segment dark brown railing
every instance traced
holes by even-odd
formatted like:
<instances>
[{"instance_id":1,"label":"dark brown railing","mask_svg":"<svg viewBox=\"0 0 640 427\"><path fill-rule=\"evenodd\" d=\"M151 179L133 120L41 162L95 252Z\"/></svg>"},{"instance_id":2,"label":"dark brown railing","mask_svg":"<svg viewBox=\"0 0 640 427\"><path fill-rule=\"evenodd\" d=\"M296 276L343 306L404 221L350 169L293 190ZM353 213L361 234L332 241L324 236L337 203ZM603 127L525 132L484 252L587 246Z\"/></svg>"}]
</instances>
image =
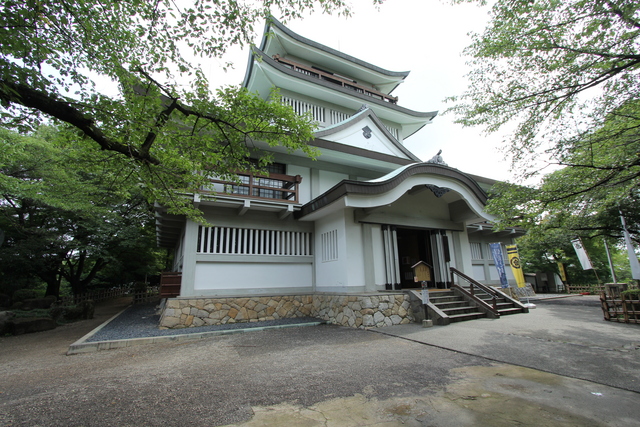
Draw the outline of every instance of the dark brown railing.
<instances>
[{"instance_id":1,"label":"dark brown railing","mask_svg":"<svg viewBox=\"0 0 640 427\"><path fill-rule=\"evenodd\" d=\"M273 173L268 176L259 175L255 175L251 173L238 173L239 181L234 182L212 179L209 180L215 186L205 188L201 191L208 192L215 192L219 194L225 194L256 199L264 199L285 201L295 203L299 203L299 185L302 180L301 175L292 176ZM215 184L220 185L220 188L216 188Z\"/></svg>"},{"instance_id":2,"label":"dark brown railing","mask_svg":"<svg viewBox=\"0 0 640 427\"><path fill-rule=\"evenodd\" d=\"M372 88L361 85L354 81L347 78L301 64L274 54L273 59L300 73L339 85L346 88L381 100L393 104L397 104L398 98L383 93Z\"/></svg>"},{"instance_id":3,"label":"dark brown railing","mask_svg":"<svg viewBox=\"0 0 640 427\"><path fill-rule=\"evenodd\" d=\"M461 286L454 284L451 287L459 290L469 296L475 301L491 311L495 316L499 317L500 315L497 306L498 297L502 297L494 289L478 282L474 279L466 275L453 267L450 267L451 278L451 282L455 283L454 277L457 276L468 282L470 286L468 291ZM479 290L487 294L491 297L491 305L484 300L475 295L477 290Z\"/></svg>"}]
</instances>

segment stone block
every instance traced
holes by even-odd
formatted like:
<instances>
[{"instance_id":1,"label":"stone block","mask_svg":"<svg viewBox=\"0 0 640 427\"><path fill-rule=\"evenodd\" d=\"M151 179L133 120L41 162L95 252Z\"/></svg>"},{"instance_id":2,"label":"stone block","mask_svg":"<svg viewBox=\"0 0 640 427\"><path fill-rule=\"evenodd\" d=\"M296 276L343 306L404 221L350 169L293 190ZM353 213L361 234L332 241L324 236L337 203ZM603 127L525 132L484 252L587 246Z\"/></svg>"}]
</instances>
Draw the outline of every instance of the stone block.
<instances>
[{"instance_id":1,"label":"stone block","mask_svg":"<svg viewBox=\"0 0 640 427\"><path fill-rule=\"evenodd\" d=\"M194 317L193 319L192 326L197 327L202 326L205 324L204 320L198 317Z\"/></svg>"},{"instance_id":2,"label":"stone block","mask_svg":"<svg viewBox=\"0 0 640 427\"><path fill-rule=\"evenodd\" d=\"M368 315L364 315L362 319L362 325L366 327L374 326L375 325L374 318L372 315L366 314Z\"/></svg>"},{"instance_id":3,"label":"stone block","mask_svg":"<svg viewBox=\"0 0 640 427\"><path fill-rule=\"evenodd\" d=\"M174 299L168 299L166 302L166 306L167 308L176 309L180 309L180 300Z\"/></svg>"},{"instance_id":4,"label":"stone block","mask_svg":"<svg viewBox=\"0 0 640 427\"><path fill-rule=\"evenodd\" d=\"M235 319L239 311L235 308L230 308L228 311L228 316L231 318Z\"/></svg>"},{"instance_id":5,"label":"stone block","mask_svg":"<svg viewBox=\"0 0 640 427\"><path fill-rule=\"evenodd\" d=\"M379 311L378 311L374 313L373 318L374 322L377 324L384 321L385 316Z\"/></svg>"},{"instance_id":6,"label":"stone block","mask_svg":"<svg viewBox=\"0 0 640 427\"><path fill-rule=\"evenodd\" d=\"M184 325L188 327L192 325L194 317L193 315L188 315L185 320L184 323Z\"/></svg>"},{"instance_id":7,"label":"stone block","mask_svg":"<svg viewBox=\"0 0 640 427\"><path fill-rule=\"evenodd\" d=\"M244 321L248 320L248 313L246 308L244 307L242 307L238 312L236 316L233 317L238 321Z\"/></svg>"},{"instance_id":8,"label":"stone block","mask_svg":"<svg viewBox=\"0 0 640 427\"><path fill-rule=\"evenodd\" d=\"M396 315L392 315L390 318L391 321L393 325L397 325L401 323L402 319L400 316Z\"/></svg>"},{"instance_id":9,"label":"stone block","mask_svg":"<svg viewBox=\"0 0 640 427\"><path fill-rule=\"evenodd\" d=\"M8 321L6 326L11 334L16 335L45 331L55 329L57 325L55 321L51 318L13 318Z\"/></svg>"}]
</instances>

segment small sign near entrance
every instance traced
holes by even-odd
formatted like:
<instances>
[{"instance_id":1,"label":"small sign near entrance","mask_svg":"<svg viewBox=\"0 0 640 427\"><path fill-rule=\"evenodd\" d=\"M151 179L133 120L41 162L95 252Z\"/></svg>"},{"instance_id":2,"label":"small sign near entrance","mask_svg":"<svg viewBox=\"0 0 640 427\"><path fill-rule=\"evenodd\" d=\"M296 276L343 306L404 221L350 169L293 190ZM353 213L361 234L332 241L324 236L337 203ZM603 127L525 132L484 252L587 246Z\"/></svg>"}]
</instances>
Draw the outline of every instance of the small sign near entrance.
<instances>
[{"instance_id":1,"label":"small sign near entrance","mask_svg":"<svg viewBox=\"0 0 640 427\"><path fill-rule=\"evenodd\" d=\"M423 281L422 293L421 291L422 302L425 306L426 305L429 303L429 293L428 288L427 288L425 283Z\"/></svg>"},{"instance_id":2,"label":"small sign near entrance","mask_svg":"<svg viewBox=\"0 0 640 427\"><path fill-rule=\"evenodd\" d=\"M432 280L431 275L431 266L423 261L419 261L419 262L412 266L414 274L414 282L427 282Z\"/></svg>"}]
</instances>

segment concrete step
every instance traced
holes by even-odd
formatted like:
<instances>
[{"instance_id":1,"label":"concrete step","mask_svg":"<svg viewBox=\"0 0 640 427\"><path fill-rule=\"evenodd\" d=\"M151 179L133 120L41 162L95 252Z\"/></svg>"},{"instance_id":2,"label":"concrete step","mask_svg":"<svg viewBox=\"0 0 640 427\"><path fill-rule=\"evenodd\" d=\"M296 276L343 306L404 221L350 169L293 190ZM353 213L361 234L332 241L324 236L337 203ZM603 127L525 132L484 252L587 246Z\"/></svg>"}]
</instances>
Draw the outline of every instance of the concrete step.
<instances>
[{"instance_id":1,"label":"concrete step","mask_svg":"<svg viewBox=\"0 0 640 427\"><path fill-rule=\"evenodd\" d=\"M442 302L434 303L439 309L443 310L451 308L461 307L467 305L466 301L462 300L457 300L459 301Z\"/></svg>"},{"instance_id":2,"label":"concrete step","mask_svg":"<svg viewBox=\"0 0 640 427\"><path fill-rule=\"evenodd\" d=\"M450 321L453 322L458 322L462 321L473 320L486 317L485 313L476 312L474 313L468 313L449 316Z\"/></svg>"},{"instance_id":3,"label":"concrete step","mask_svg":"<svg viewBox=\"0 0 640 427\"><path fill-rule=\"evenodd\" d=\"M444 296L432 297L430 294L429 299L429 301L434 304L437 305L441 303L456 302L464 301L464 299L458 296Z\"/></svg>"},{"instance_id":4,"label":"concrete step","mask_svg":"<svg viewBox=\"0 0 640 427\"><path fill-rule=\"evenodd\" d=\"M511 307L513 308L500 309L499 312L501 316L506 315L522 313L522 309L517 307Z\"/></svg>"},{"instance_id":5,"label":"concrete step","mask_svg":"<svg viewBox=\"0 0 640 427\"><path fill-rule=\"evenodd\" d=\"M449 316L453 316L463 314L479 313L476 307L470 306L462 306L464 307L459 307L443 309L441 310L444 312Z\"/></svg>"}]
</instances>

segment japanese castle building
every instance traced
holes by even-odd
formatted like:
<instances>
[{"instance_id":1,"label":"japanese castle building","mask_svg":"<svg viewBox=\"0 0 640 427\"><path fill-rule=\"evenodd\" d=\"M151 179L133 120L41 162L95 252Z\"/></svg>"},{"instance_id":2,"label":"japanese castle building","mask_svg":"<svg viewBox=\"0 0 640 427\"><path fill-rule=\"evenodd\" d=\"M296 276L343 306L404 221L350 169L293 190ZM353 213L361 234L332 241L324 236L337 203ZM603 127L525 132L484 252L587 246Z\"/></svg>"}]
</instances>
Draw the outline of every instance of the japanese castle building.
<instances>
[{"instance_id":1,"label":"japanese castle building","mask_svg":"<svg viewBox=\"0 0 640 427\"><path fill-rule=\"evenodd\" d=\"M513 243L514 232L493 233L489 224L495 219L484 211L491 180L468 175L445 164L439 154L425 163L403 145L404 140L435 120L436 112L418 112L402 107L392 92L410 73L386 70L295 34L276 20L269 21L260 46L252 51L243 85L266 99L276 86L283 101L300 114L310 112L317 125L314 139L308 143L319 150L320 156L314 162L303 153L289 153L281 147L258 147L275 153L268 177L241 176L242 185L217 182L193 197L194 204L201 210L210 227L158 210L158 240L162 246L175 248L175 272L181 273L180 295L167 301L163 324L168 327L261 319L289 315L319 315L314 308L337 298L362 302L362 298L381 298L400 307L407 304L402 290L416 287L412 267L421 260L432 267L429 288L448 288L451 283L451 267L485 284L500 283L488 250L488 242ZM293 306L306 307L293 314L264 309L274 298L285 297ZM218 310L228 310L223 316L211 307L199 316L193 314L194 304L187 301L200 301L199 306L220 304ZM368 324L354 315L352 327ZM252 300L248 307L230 302ZM246 311L239 319L228 313ZM333 320L341 309L333 307Z\"/></svg>"}]
</instances>

